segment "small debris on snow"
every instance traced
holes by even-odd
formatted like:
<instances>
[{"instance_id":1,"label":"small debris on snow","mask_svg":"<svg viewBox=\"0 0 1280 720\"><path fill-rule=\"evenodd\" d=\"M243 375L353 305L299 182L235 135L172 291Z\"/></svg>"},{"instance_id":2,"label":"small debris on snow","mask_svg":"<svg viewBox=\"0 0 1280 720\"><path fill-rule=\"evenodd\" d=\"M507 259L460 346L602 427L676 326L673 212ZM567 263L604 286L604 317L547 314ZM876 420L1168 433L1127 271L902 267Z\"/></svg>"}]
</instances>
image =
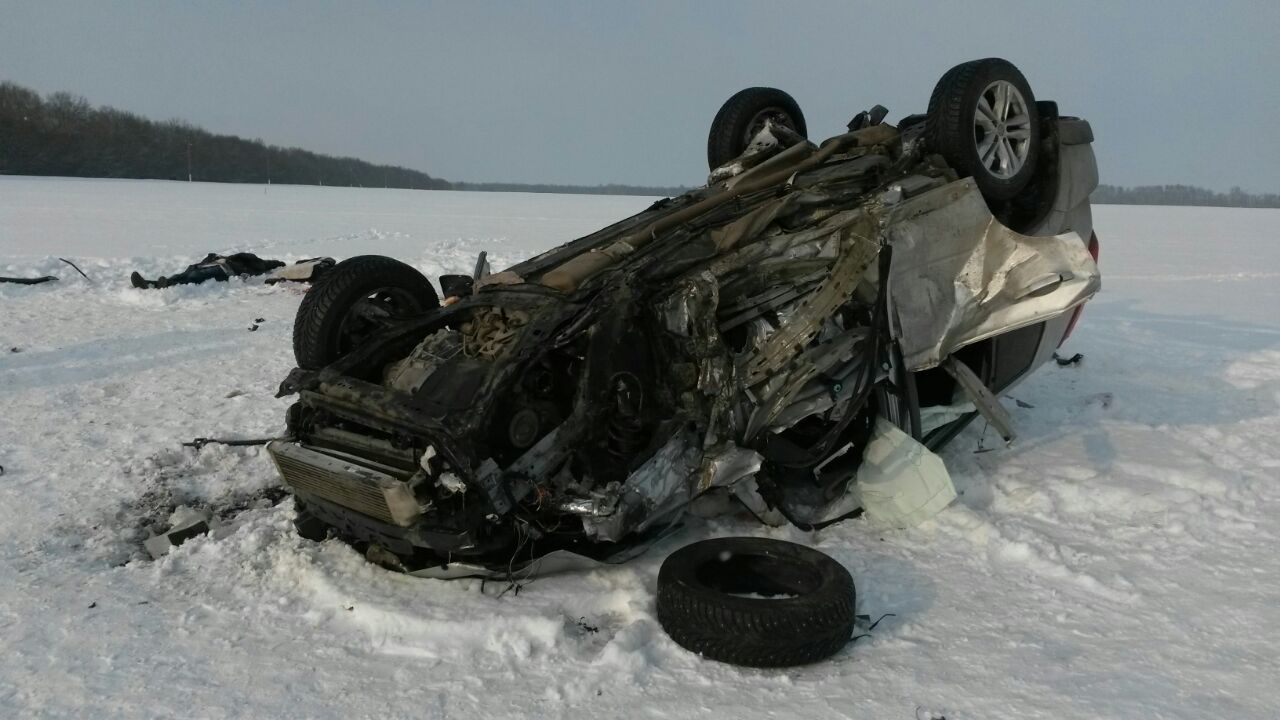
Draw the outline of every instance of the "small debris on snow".
<instances>
[{"instance_id":1,"label":"small debris on snow","mask_svg":"<svg viewBox=\"0 0 1280 720\"><path fill-rule=\"evenodd\" d=\"M190 441L181 443L185 447L192 447L198 451L208 444L218 444L233 447L264 445L274 440L281 439L276 437L266 438L238 439L226 439L216 438L198 437ZM230 395L227 397L234 397Z\"/></svg>"},{"instance_id":2,"label":"small debris on snow","mask_svg":"<svg viewBox=\"0 0 1280 720\"><path fill-rule=\"evenodd\" d=\"M78 273L87 280L92 281L90 277L86 274L73 262L65 258L57 258L62 262L72 267Z\"/></svg>"},{"instance_id":3,"label":"small debris on snow","mask_svg":"<svg viewBox=\"0 0 1280 720\"><path fill-rule=\"evenodd\" d=\"M1085 405L1091 405L1097 402L1103 409L1110 408L1114 399L1113 393L1107 392L1093 394L1085 399Z\"/></svg>"},{"instance_id":4,"label":"small debris on snow","mask_svg":"<svg viewBox=\"0 0 1280 720\"><path fill-rule=\"evenodd\" d=\"M1082 353L1077 353L1068 358L1064 358L1056 353L1055 352L1054 357L1057 364L1062 367L1076 365L1083 361L1085 357Z\"/></svg>"},{"instance_id":5,"label":"small debris on snow","mask_svg":"<svg viewBox=\"0 0 1280 720\"><path fill-rule=\"evenodd\" d=\"M147 538L144 542L144 546L153 559L159 559L174 547L179 546L191 538L208 533L214 518L209 511L179 505L174 511L170 519L170 531Z\"/></svg>"}]
</instances>

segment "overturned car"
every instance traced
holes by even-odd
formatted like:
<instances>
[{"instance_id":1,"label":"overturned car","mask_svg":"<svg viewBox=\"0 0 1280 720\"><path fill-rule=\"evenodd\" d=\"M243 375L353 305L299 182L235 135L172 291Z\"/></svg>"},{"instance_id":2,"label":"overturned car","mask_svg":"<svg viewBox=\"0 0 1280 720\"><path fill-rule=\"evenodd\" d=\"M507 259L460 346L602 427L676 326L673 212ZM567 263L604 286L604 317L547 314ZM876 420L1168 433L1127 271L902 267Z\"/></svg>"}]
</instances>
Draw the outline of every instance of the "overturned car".
<instances>
[{"instance_id":1,"label":"overturned car","mask_svg":"<svg viewBox=\"0 0 1280 720\"><path fill-rule=\"evenodd\" d=\"M302 301L293 335L297 365L280 392L299 396L287 415L290 438L268 446L283 479L296 496L299 531L314 538L335 535L366 551L371 559L409 571L447 575L455 567L507 571L553 552L602 559L622 559L675 523L694 499L711 493L735 498L761 518L814 528L855 514L870 502L859 481L889 472L885 459L906 452L913 469L980 415L1008 439L1014 431L996 396L1052 356L1100 284L1089 202L1098 175L1087 121L1058 115L1055 103L1035 100L1025 78L1006 60L988 59L958 65L941 78L924 113L887 125L883 107L857 114L846 132L814 145L795 101L777 89L752 88L732 97L715 119L708 144L709 184L497 273L442 277L446 303L419 272L387 257L361 256L339 263ZM931 487L903 516L954 497Z\"/></svg>"}]
</instances>

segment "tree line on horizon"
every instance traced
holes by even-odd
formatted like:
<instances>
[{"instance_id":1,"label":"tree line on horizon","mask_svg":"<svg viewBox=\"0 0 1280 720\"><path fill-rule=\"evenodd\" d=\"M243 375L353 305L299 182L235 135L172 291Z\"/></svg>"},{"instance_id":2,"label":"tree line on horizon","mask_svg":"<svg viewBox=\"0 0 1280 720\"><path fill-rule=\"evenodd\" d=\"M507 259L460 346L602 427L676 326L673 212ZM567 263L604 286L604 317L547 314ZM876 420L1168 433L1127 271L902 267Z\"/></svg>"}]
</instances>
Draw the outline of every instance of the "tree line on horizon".
<instances>
[{"instance_id":1,"label":"tree line on horizon","mask_svg":"<svg viewBox=\"0 0 1280 720\"><path fill-rule=\"evenodd\" d=\"M488 182L484 183L450 182L409 168L373 164L354 158L328 156L296 148L285 148L235 136L215 134L181 120L158 122L106 106L94 107L84 98L60 91L42 98L37 92L10 82L0 82L0 175L23 175L182 180L240 183L266 183L502 192L674 196L692 189L682 186L657 187L621 184L582 185ZM1247 193L1237 186L1225 193L1188 185L1165 185L1125 187L1103 184L1090 197L1097 204L1178 205L1263 208L1280 208L1280 193Z\"/></svg>"},{"instance_id":2,"label":"tree line on horizon","mask_svg":"<svg viewBox=\"0 0 1280 720\"><path fill-rule=\"evenodd\" d=\"M327 156L300 149L267 145L261 141L215 134L181 120L158 122L107 106L93 108L85 98L60 91L43 99L34 91L9 82L0 82L0 174L52 176L186 180L239 183L272 183L427 189L448 189L449 183L404 167L377 165L353 158Z\"/></svg>"},{"instance_id":3,"label":"tree line on horizon","mask_svg":"<svg viewBox=\"0 0 1280 720\"><path fill-rule=\"evenodd\" d=\"M1242 208L1280 208L1280 193L1249 193L1236 186L1226 193L1216 192L1205 188L1178 184L1130 187L1124 187L1103 184L1098 186L1089 199L1096 204L1235 207Z\"/></svg>"},{"instance_id":4,"label":"tree line on horizon","mask_svg":"<svg viewBox=\"0 0 1280 720\"><path fill-rule=\"evenodd\" d=\"M582 185L511 183L494 182L490 183L451 182L451 189L462 191L503 192L521 192L567 194L616 195L639 196L677 196L689 191L693 187L677 186L647 186L620 184Z\"/></svg>"}]
</instances>

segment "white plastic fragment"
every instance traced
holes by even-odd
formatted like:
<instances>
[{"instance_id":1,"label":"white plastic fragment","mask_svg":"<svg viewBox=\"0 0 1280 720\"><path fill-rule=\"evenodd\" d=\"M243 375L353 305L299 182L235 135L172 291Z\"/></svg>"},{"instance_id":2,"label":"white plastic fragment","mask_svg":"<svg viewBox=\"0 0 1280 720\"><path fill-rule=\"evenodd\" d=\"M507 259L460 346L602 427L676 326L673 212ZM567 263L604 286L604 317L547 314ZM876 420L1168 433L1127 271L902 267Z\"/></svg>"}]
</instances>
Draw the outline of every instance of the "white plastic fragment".
<instances>
[{"instance_id":1,"label":"white plastic fragment","mask_svg":"<svg viewBox=\"0 0 1280 720\"><path fill-rule=\"evenodd\" d=\"M467 489L467 485L459 476L452 472L446 471L439 476L437 483L438 485L446 490L451 494L464 493Z\"/></svg>"},{"instance_id":2,"label":"white plastic fragment","mask_svg":"<svg viewBox=\"0 0 1280 720\"><path fill-rule=\"evenodd\" d=\"M883 417L878 417L873 432L857 474L858 489L867 518L875 525L901 529L913 527L932 517L950 504L958 496L942 459Z\"/></svg>"},{"instance_id":3,"label":"white plastic fragment","mask_svg":"<svg viewBox=\"0 0 1280 720\"><path fill-rule=\"evenodd\" d=\"M208 533L215 524L212 513L207 510L194 508L183 505L176 508L169 519L170 529L164 533L153 535L144 541L144 547L153 559L158 559L169 552L172 548L182 544L190 538Z\"/></svg>"}]
</instances>

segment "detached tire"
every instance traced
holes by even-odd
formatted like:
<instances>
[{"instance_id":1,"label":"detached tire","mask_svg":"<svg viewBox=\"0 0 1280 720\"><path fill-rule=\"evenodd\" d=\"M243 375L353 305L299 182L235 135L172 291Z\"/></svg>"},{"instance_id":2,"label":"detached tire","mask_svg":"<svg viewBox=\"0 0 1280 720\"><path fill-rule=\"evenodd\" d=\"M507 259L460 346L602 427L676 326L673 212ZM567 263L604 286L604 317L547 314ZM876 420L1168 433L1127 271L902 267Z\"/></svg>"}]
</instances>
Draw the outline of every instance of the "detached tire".
<instances>
[{"instance_id":1,"label":"detached tire","mask_svg":"<svg viewBox=\"0 0 1280 720\"><path fill-rule=\"evenodd\" d=\"M784 125L802 136L807 138L807 129L804 117L796 101L787 93L776 88L755 87L742 90L725 102L713 120L709 134L707 151L709 168L713 170L736 158L746 150L755 134L764 127L765 121L771 119L776 123Z\"/></svg>"},{"instance_id":2,"label":"detached tire","mask_svg":"<svg viewBox=\"0 0 1280 720\"><path fill-rule=\"evenodd\" d=\"M982 194L990 201L1010 200L1025 188L1035 173L1040 151L1040 124L1034 96L1025 78L1012 63L997 57L958 64L941 77L932 93L928 107L925 135L929 148L944 157L950 166L963 176L973 177Z\"/></svg>"},{"instance_id":3,"label":"detached tire","mask_svg":"<svg viewBox=\"0 0 1280 720\"><path fill-rule=\"evenodd\" d=\"M657 613L660 625L682 647L716 661L755 667L780 667L810 663L829 657L849 642L854 624L855 588L849 572L831 557L803 545L768 539L741 537L699 541L676 551L665 560L658 576Z\"/></svg>"},{"instance_id":4,"label":"detached tire","mask_svg":"<svg viewBox=\"0 0 1280 720\"><path fill-rule=\"evenodd\" d=\"M409 265L385 256L368 255L354 257L337 264L321 278L305 296L298 309L293 330L293 343L295 358L300 368L314 370L327 366L394 320L413 316L440 307L437 294L426 277Z\"/></svg>"}]
</instances>

